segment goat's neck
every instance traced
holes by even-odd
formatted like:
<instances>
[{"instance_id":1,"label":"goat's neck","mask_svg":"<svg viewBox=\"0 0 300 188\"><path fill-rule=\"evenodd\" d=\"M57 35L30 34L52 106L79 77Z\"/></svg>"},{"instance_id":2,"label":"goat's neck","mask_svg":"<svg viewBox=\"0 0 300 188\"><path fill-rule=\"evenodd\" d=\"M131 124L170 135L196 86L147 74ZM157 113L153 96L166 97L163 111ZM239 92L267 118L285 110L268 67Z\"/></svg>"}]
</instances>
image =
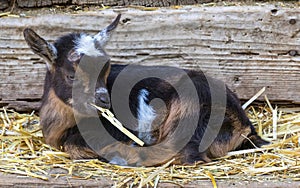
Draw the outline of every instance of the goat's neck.
<instances>
[{"instance_id":1,"label":"goat's neck","mask_svg":"<svg viewBox=\"0 0 300 188\"><path fill-rule=\"evenodd\" d=\"M67 129L74 127L76 124L72 107L68 105L66 105L63 101L58 98L53 89L50 89L47 96L45 96L40 112L41 124L43 132L43 133L46 143L54 147L59 148L61 147L62 141L63 140L61 140L65 133Z\"/></svg>"}]
</instances>

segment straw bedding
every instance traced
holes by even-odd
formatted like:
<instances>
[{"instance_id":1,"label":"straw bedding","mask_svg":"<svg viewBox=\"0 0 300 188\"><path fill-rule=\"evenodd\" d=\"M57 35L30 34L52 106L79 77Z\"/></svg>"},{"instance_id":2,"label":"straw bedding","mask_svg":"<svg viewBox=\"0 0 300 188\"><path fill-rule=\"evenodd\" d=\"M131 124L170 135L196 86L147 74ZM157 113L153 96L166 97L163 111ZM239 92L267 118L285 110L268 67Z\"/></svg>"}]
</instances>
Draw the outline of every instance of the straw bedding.
<instances>
[{"instance_id":1,"label":"straw bedding","mask_svg":"<svg viewBox=\"0 0 300 188\"><path fill-rule=\"evenodd\" d=\"M216 182L223 179L230 180L253 181L276 180L281 180L286 179L295 181L300 180L300 108L295 107L289 108L272 106L266 97L266 104L258 106L251 106L246 109L249 117L257 129L258 133L265 139L272 141L271 145L261 148L231 152L226 156L207 164L197 164L190 166L169 165L172 161L160 167L139 168L115 166L95 160L87 160L73 161L69 159L67 154L50 147L44 143L41 131L39 125L39 117L34 114L22 114L9 110L2 109L0 113L0 141L1 146L0 151L0 171L6 173L10 173L38 178L44 180L51 178L58 178L62 176L70 178L81 179L91 179L104 176L114 181L116 187L127 186L137 186L141 187L147 184L152 187L156 187L159 182L167 182L182 185L192 181L203 180L211 180L213 187L216 187Z\"/></svg>"}]
</instances>

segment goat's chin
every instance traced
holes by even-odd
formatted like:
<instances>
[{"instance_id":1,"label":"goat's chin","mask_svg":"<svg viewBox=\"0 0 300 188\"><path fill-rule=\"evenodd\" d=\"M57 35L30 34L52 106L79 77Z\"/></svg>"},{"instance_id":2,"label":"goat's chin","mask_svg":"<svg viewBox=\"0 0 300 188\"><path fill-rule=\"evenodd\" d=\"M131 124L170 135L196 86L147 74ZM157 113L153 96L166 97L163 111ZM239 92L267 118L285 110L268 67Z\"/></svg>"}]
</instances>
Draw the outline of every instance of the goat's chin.
<instances>
[{"instance_id":1,"label":"goat's chin","mask_svg":"<svg viewBox=\"0 0 300 188\"><path fill-rule=\"evenodd\" d=\"M97 117L99 116L97 110L89 105L88 103L85 103L83 104L79 106L80 105L73 106L74 115L78 117L79 118Z\"/></svg>"},{"instance_id":2,"label":"goat's chin","mask_svg":"<svg viewBox=\"0 0 300 188\"><path fill-rule=\"evenodd\" d=\"M99 117L99 115L97 114L90 113L86 113L75 111L74 112L74 116L76 116L76 119L90 118L93 117Z\"/></svg>"}]
</instances>

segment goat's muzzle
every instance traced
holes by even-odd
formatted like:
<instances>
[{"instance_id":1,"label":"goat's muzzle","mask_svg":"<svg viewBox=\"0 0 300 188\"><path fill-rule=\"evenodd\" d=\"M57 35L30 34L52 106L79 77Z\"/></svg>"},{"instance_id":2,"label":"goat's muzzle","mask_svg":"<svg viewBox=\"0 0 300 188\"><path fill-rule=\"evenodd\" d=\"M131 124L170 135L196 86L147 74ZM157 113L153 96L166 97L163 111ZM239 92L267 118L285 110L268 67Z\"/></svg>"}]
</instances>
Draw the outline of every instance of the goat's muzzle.
<instances>
[{"instance_id":1,"label":"goat's muzzle","mask_svg":"<svg viewBox=\"0 0 300 188\"><path fill-rule=\"evenodd\" d=\"M108 90L104 87L100 87L95 90L95 103L96 105L106 109L109 109L111 107L110 98Z\"/></svg>"},{"instance_id":2,"label":"goat's muzzle","mask_svg":"<svg viewBox=\"0 0 300 188\"><path fill-rule=\"evenodd\" d=\"M108 94L102 93L96 93L95 96L95 101L96 105L106 109L110 109L111 104L110 102L110 98Z\"/></svg>"}]
</instances>

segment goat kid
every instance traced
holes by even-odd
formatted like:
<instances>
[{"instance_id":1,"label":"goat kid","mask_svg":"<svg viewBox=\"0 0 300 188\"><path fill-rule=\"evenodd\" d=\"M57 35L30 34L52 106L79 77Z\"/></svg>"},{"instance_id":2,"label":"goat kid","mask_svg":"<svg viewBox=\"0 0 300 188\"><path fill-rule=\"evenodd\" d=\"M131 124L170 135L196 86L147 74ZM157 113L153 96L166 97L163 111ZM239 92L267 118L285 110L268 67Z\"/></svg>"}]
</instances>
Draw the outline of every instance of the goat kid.
<instances>
[{"instance_id":1,"label":"goat kid","mask_svg":"<svg viewBox=\"0 0 300 188\"><path fill-rule=\"evenodd\" d=\"M94 36L83 33L74 33L60 37L53 45L28 28L24 30L24 37L33 52L40 56L46 61L47 69L40 113L41 124L45 142L70 154L71 159L79 159L98 158L102 160L121 165L134 165L151 166L161 164L175 157L178 164L193 163L198 161L209 162L213 158L224 156L229 151L254 147L253 144L259 147L269 143L259 137L250 121L241 107L238 99L234 93L224 86L225 98L224 115L221 120L219 130L212 141L206 148L199 150L207 129L214 129L214 125L210 125L209 121L215 109L223 107L221 106L213 107L211 85L218 86L220 82L205 76L201 71L185 70L179 74L176 68L163 66L111 65L109 56L105 52L104 47L120 20L120 15L107 27ZM147 147L136 147L125 135L115 128L107 121L100 117L102 125L98 122L99 118L92 114L96 111L87 103L93 103L104 108L111 108L110 96L121 104L124 97L121 91L119 95L113 93L115 85L119 90L129 94L129 101L125 106L129 106L127 110L117 114L118 119L126 125L133 125L130 129L141 139L145 142ZM143 79L131 87L127 84L145 74L160 72L166 80L171 80L172 85L163 79L151 77ZM189 94L191 82L197 96L194 101L190 98ZM94 68L101 73L95 80L90 73ZM195 126L185 123L179 127L180 122L190 122L191 118L196 121ZM163 101L163 105L155 105L153 101L157 100ZM121 85L116 80L121 74L123 79ZM127 112L132 112L134 118L127 118ZM182 98L179 91L189 91ZM79 64L86 57L84 67ZM74 98L74 93L79 94L80 97ZM176 133L176 129L180 129L180 133ZM113 108L114 112L120 109Z\"/></svg>"}]
</instances>

